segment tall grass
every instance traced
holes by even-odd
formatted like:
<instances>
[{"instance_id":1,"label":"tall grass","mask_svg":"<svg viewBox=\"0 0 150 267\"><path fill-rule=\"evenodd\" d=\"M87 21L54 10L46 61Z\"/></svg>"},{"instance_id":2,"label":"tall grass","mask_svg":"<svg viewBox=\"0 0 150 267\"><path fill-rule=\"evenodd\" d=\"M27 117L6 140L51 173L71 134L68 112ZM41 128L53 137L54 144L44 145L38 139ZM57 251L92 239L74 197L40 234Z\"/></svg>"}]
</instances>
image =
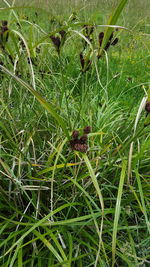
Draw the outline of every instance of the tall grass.
<instances>
[{"instance_id":1,"label":"tall grass","mask_svg":"<svg viewBox=\"0 0 150 267\"><path fill-rule=\"evenodd\" d=\"M0 262L2 267L14 266L61 266L65 267L78 266L150 266L150 240L149 236L150 228L149 222L150 218L149 185L150 180L149 165L149 114L145 110L145 104L149 97L149 29L147 25L147 1L135 3L137 8L143 3L145 18L141 20L140 15L132 20L133 2L124 1L74 1L57 1L57 10L55 1L36 1L35 9L26 1L14 1L10 3L4 0L0 14L0 19L8 21L7 30L2 34L5 29L1 24L0 62L1 116L0 177L1 181L0 192L0 221L1 225L0 232ZM114 47L112 43L116 38L120 41ZM47 10L42 9L40 5L45 5ZM71 7L66 8L67 4Z\"/></svg>"}]
</instances>

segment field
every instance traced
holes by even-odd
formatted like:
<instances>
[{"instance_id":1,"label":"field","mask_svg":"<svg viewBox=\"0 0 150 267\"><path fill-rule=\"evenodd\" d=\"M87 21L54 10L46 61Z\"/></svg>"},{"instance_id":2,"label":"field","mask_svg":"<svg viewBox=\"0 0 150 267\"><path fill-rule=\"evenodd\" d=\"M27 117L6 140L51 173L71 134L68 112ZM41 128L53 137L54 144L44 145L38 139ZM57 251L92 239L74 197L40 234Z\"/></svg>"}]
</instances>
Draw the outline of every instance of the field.
<instances>
[{"instance_id":1,"label":"field","mask_svg":"<svg viewBox=\"0 0 150 267\"><path fill-rule=\"evenodd\" d=\"M78 0L46 1L12 1L0 0L0 122L0 248L0 267L7 267L101 267L150 266L150 78L150 23L149 0L84 1Z\"/></svg>"}]
</instances>

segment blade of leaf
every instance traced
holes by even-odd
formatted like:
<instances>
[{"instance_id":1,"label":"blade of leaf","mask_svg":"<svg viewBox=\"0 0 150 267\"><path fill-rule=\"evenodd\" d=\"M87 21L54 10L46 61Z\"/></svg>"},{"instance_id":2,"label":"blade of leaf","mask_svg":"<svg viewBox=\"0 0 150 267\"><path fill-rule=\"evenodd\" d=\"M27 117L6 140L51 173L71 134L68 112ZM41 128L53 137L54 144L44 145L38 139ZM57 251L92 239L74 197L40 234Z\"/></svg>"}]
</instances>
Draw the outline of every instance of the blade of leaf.
<instances>
[{"instance_id":1,"label":"blade of leaf","mask_svg":"<svg viewBox=\"0 0 150 267\"><path fill-rule=\"evenodd\" d=\"M115 214L113 230L112 243L112 267L114 267L115 263L116 246L117 236L118 223L120 215L121 203L121 197L122 197L124 181L126 172L127 165L127 161L125 160L123 160L122 165L122 170L121 172L119 185L117 198L116 203Z\"/></svg>"},{"instance_id":2,"label":"blade of leaf","mask_svg":"<svg viewBox=\"0 0 150 267\"><path fill-rule=\"evenodd\" d=\"M108 21L107 25L115 25L122 11L128 0L121 0L119 4L114 11L114 12ZM104 33L104 37L102 43L100 51L100 55L102 54L105 47L107 43L108 42L111 35L114 30L115 29L111 27L107 27Z\"/></svg>"}]
</instances>

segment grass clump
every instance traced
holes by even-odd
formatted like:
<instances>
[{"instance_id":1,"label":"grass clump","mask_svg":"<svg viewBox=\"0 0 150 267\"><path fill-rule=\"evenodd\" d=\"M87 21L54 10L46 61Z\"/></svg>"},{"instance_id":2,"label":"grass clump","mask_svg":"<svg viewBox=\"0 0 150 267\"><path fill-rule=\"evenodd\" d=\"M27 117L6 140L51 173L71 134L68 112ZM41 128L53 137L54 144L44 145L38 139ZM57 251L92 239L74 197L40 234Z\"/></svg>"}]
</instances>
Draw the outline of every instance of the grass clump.
<instances>
[{"instance_id":1,"label":"grass clump","mask_svg":"<svg viewBox=\"0 0 150 267\"><path fill-rule=\"evenodd\" d=\"M141 22L137 21L135 26L128 22L128 1L121 0L116 7L107 23L106 18L108 6L103 14L95 11L89 16L89 7L79 10L80 2L76 11L72 10L62 18L59 14L27 6L17 6L17 1L12 7L7 1L3 1L3 7L0 11L1 25L0 44L1 118L0 177L1 181L0 192L1 203L0 208L1 237L0 242L1 253L0 258L1 266L64 266L149 266L150 260L150 234L149 171L149 125L150 121L149 108L150 99L149 78L149 52L148 48L149 40L149 33L145 25L147 17Z\"/></svg>"}]
</instances>

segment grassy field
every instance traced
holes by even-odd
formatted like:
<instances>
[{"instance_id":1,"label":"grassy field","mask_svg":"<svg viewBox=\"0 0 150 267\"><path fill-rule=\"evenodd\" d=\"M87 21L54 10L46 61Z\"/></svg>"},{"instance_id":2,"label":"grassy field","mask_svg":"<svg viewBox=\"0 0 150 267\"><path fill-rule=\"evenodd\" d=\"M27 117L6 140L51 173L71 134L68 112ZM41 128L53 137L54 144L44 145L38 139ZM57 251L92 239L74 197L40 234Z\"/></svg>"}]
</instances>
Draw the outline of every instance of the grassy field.
<instances>
[{"instance_id":1,"label":"grassy field","mask_svg":"<svg viewBox=\"0 0 150 267\"><path fill-rule=\"evenodd\" d=\"M150 113L150 25L149 0L141 1L97 1L64 1L10 1L2 0L0 7L0 112L0 167L0 267L58 267L101 267L150 266Z\"/></svg>"}]
</instances>

